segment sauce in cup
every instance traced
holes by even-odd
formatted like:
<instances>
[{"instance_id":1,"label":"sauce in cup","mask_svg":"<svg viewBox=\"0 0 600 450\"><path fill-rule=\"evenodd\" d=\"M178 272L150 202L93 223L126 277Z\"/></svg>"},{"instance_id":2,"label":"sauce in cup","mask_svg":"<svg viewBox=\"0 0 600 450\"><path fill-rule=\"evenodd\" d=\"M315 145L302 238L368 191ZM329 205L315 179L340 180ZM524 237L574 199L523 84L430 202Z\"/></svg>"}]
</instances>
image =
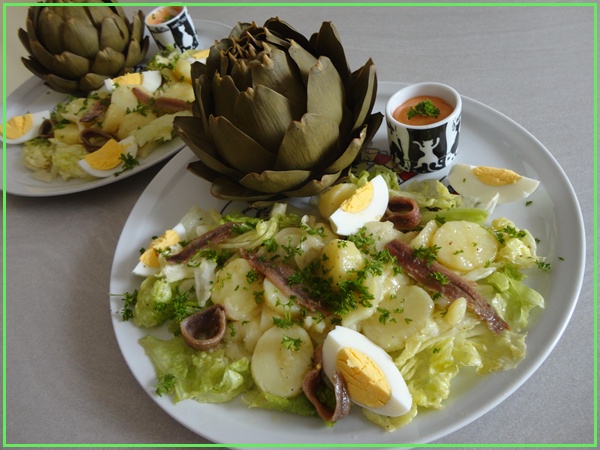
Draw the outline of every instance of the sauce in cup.
<instances>
[{"instance_id":1,"label":"sauce in cup","mask_svg":"<svg viewBox=\"0 0 600 450\"><path fill-rule=\"evenodd\" d=\"M178 6L164 6L166 7L159 8L155 10L148 16L146 20L148 24L156 25L167 22L180 14L184 7Z\"/></svg>"},{"instance_id":2,"label":"sauce in cup","mask_svg":"<svg viewBox=\"0 0 600 450\"><path fill-rule=\"evenodd\" d=\"M441 98L428 96L416 96L406 101L396 108L392 114L393 118L402 123L408 125L420 126L432 124L440 121L446 118L453 112L454 108ZM431 114L424 115L419 113L419 106L426 105L430 106L433 105L434 109ZM410 112L412 108L413 113Z\"/></svg>"}]
</instances>

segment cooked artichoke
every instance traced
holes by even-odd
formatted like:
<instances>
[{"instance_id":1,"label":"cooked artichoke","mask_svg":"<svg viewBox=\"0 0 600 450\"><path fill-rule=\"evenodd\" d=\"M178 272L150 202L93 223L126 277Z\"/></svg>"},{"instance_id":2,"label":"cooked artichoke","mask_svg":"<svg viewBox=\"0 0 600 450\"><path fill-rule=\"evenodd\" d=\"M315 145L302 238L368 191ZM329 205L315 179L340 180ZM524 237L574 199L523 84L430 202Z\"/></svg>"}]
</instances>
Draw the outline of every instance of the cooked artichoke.
<instances>
[{"instance_id":1,"label":"cooked artichoke","mask_svg":"<svg viewBox=\"0 0 600 450\"><path fill-rule=\"evenodd\" d=\"M149 38L144 36L144 15L140 10L135 14L131 23L127 18L122 8L109 0L102 0L108 6L30 6L25 29L19 29L19 37L29 54L29 58L21 58L24 65L34 74L43 80L55 91L77 95L83 95L102 86L105 79L117 76L141 62L148 51ZM70 3L72 0L56 0L52 3ZM77 3L89 3L89 0Z\"/></svg>"},{"instance_id":2,"label":"cooked artichoke","mask_svg":"<svg viewBox=\"0 0 600 450\"><path fill-rule=\"evenodd\" d=\"M337 32L331 22L323 22L319 32L307 39L288 24L276 18L271 18L261 28L254 23L238 24L227 38L215 43L205 63L193 63L191 74L195 92L194 117L178 117L173 125L184 141L199 158L187 167L194 173L212 183L211 194L221 199L255 201L316 195L334 183L346 168L352 165L361 150L371 139L381 124L381 113L372 114L377 88L376 70L371 58L357 71L351 73Z\"/></svg>"}]
</instances>

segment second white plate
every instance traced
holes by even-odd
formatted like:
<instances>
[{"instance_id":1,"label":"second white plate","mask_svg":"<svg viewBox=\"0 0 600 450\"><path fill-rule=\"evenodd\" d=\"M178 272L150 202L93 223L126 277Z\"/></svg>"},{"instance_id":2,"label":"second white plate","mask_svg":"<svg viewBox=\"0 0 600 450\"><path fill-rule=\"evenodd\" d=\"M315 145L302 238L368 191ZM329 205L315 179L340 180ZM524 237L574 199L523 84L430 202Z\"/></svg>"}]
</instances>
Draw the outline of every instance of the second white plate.
<instances>
[{"instance_id":1,"label":"second white plate","mask_svg":"<svg viewBox=\"0 0 600 450\"><path fill-rule=\"evenodd\" d=\"M140 161L140 165L117 176L94 179L72 179L65 181L59 178L50 182L46 182L35 179L31 176L32 172L22 164L22 145L6 145L6 164L3 168L0 160L0 174L6 178L6 192L14 195L38 197L62 195L85 191L116 182L131 176L156 164L173 155L184 147L184 143L178 136L154 150L150 155ZM26 113L47 110L52 111L58 103L64 101L68 96L51 90L38 78L32 77L15 90L7 99L6 117L12 117ZM231 31L231 27L218 22L193 19L197 30L200 48L207 48L214 44L215 39L227 37ZM148 54L152 55L158 50L153 41ZM0 177L0 189L3 183Z\"/></svg>"}]
</instances>

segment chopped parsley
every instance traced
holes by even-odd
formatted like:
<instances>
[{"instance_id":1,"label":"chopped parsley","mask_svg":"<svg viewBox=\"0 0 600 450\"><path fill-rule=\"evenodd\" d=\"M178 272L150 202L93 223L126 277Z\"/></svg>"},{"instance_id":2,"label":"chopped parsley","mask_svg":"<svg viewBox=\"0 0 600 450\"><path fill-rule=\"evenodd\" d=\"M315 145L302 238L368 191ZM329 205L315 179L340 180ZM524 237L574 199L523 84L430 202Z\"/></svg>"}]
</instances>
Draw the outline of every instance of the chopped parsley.
<instances>
[{"instance_id":1,"label":"chopped parsley","mask_svg":"<svg viewBox=\"0 0 600 450\"><path fill-rule=\"evenodd\" d=\"M282 340L282 344L288 349L294 351L299 351L300 348L302 344L302 339L300 338L295 339L289 336L285 335L284 335Z\"/></svg>"}]
</instances>

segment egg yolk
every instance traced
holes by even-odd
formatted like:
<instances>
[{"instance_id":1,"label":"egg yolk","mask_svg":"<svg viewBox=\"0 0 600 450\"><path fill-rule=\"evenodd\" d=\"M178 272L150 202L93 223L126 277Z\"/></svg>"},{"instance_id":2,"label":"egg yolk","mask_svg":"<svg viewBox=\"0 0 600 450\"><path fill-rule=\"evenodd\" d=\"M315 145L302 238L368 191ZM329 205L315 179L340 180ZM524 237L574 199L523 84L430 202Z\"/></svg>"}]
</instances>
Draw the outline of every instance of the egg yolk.
<instances>
[{"instance_id":1,"label":"egg yolk","mask_svg":"<svg viewBox=\"0 0 600 450\"><path fill-rule=\"evenodd\" d=\"M356 349L349 347L345 347L340 350L337 356L336 366L342 375L347 385L349 395L354 401L368 407L377 408L384 406L391 398L391 388L389 383L382 370L370 357Z\"/></svg>"},{"instance_id":2,"label":"egg yolk","mask_svg":"<svg viewBox=\"0 0 600 450\"><path fill-rule=\"evenodd\" d=\"M14 139L18 138L28 132L32 128L33 124L33 116L30 114L26 114L22 116L17 116L12 118L6 123L6 127L0 125L0 133L4 136L9 139Z\"/></svg>"},{"instance_id":3,"label":"egg yolk","mask_svg":"<svg viewBox=\"0 0 600 450\"><path fill-rule=\"evenodd\" d=\"M493 186L502 186L516 183L520 180L521 176L512 170L483 166L479 166L472 169L473 173L482 183Z\"/></svg>"},{"instance_id":4,"label":"egg yolk","mask_svg":"<svg viewBox=\"0 0 600 450\"><path fill-rule=\"evenodd\" d=\"M126 85L141 85L143 78L141 73L129 73L113 79L114 83L121 86Z\"/></svg>"},{"instance_id":5,"label":"egg yolk","mask_svg":"<svg viewBox=\"0 0 600 450\"><path fill-rule=\"evenodd\" d=\"M373 184L370 182L365 185L357 190L355 194L354 194L343 202L340 207L344 211L350 213L357 213L365 209L371 203L374 193L374 189Z\"/></svg>"},{"instance_id":6,"label":"egg yolk","mask_svg":"<svg viewBox=\"0 0 600 450\"><path fill-rule=\"evenodd\" d=\"M167 230L163 235L153 240L150 245L139 258L142 263L149 267L158 268L160 265L158 259L159 251L167 248L179 242L180 240L178 233L173 230Z\"/></svg>"},{"instance_id":7,"label":"egg yolk","mask_svg":"<svg viewBox=\"0 0 600 450\"><path fill-rule=\"evenodd\" d=\"M118 166L122 161L120 155L125 153L125 148L114 139L110 139L106 144L99 149L85 156L84 158L93 169L100 170L109 170Z\"/></svg>"}]
</instances>

